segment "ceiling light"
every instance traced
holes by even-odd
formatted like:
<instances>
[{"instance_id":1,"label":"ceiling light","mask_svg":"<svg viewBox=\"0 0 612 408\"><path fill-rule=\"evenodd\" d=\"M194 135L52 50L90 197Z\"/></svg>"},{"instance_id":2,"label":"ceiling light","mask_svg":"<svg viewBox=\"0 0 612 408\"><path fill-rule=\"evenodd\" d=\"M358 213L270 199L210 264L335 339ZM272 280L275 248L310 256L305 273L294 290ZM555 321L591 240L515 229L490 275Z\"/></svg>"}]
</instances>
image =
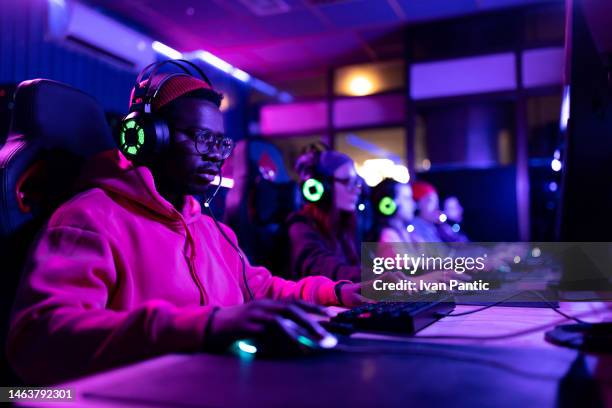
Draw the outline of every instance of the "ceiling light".
<instances>
[{"instance_id":1,"label":"ceiling light","mask_svg":"<svg viewBox=\"0 0 612 408\"><path fill-rule=\"evenodd\" d=\"M157 41L153 41L152 44L152 49L157 52L171 59L180 59L184 56L183 55L182 53L162 43Z\"/></svg>"},{"instance_id":2,"label":"ceiling light","mask_svg":"<svg viewBox=\"0 0 612 408\"><path fill-rule=\"evenodd\" d=\"M220 58L214 55L207 51L201 50L195 52L196 56L205 62L226 73L231 74L233 70L233 66Z\"/></svg>"},{"instance_id":3,"label":"ceiling light","mask_svg":"<svg viewBox=\"0 0 612 408\"><path fill-rule=\"evenodd\" d=\"M350 93L356 96L361 96L369 94L373 90L373 85L371 81L367 78L363 76L356 76L350 81L349 86Z\"/></svg>"}]
</instances>

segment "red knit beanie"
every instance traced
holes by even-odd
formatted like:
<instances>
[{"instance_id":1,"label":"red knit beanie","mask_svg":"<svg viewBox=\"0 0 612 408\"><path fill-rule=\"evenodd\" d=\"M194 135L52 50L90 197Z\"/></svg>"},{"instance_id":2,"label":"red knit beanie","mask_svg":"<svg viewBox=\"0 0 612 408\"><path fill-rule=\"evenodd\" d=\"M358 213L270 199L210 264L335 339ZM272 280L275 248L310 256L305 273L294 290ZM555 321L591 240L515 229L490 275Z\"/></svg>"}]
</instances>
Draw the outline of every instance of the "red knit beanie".
<instances>
[{"instance_id":1,"label":"red knit beanie","mask_svg":"<svg viewBox=\"0 0 612 408\"><path fill-rule=\"evenodd\" d=\"M183 95L195 90L201 89L214 90L205 81L188 75L180 75L171 78L165 82L152 103L152 108L155 112L167 104ZM140 101L133 101L134 88L129 101L136 103ZM142 81L141 86L146 86L146 82ZM153 82L155 82L155 78L153 78Z\"/></svg>"},{"instance_id":2,"label":"red knit beanie","mask_svg":"<svg viewBox=\"0 0 612 408\"><path fill-rule=\"evenodd\" d=\"M413 196L414 200L418 201L422 198L431 193L437 193L437 192L434 186L426 182L422 181L418 181L411 184L412 188Z\"/></svg>"}]
</instances>

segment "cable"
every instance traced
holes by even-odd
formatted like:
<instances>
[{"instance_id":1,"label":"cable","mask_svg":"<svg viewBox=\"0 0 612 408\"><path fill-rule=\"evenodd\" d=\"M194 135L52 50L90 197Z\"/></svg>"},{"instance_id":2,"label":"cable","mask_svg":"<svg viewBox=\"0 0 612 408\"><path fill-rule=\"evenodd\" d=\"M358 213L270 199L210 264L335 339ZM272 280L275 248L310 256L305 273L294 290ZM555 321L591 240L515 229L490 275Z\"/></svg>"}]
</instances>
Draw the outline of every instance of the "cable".
<instances>
[{"instance_id":1,"label":"cable","mask_svg":"<svg viewBox=\"0 0 612 408\"><path fill-rule=\"evenodd\" d=\"M559 323L555 322L553 323L548 323L544 325L534 327L516 332L499 335L491 336L471 336L449 335L432 335L416 336L415 339L435 339L458 340L502 340L511 338L518 337L528 334L538 332L547 328L555 326Z\"/></svg>"},{"instance_id":2,"label":"cable","mask_svg":"<svg viewBox=\"0 0 612 408\"><path fill-rule=\"evenodd\" d=\"M221 168L222 164L219 167L219 183L217 187L213 193L204 203L205 209L206 207L216 226L221 234L224 238L236 252L239 256L242 268L242 275L245 287L249 295L251 301L254 301L254 296L250 288L246 274L246 265L243 254L240 250L232 241L223 230L221 226L213 212L210 204L218 192L221 186L222 174Z\"/></svg>"},{"instance_id":3,"label":"cable","mask_svg":"<svg viewBox=\"0 0 612 408\"><path fill-rule=\"evenodd\" d=\"M204 205L207 208L209 208L210 204L215 197L219 191L221 187L222 175L221 170L221 166L219 169L219 173L218 178L219 176L219 182L215 190L211 196L205 200Z\"/></svg>"},{"instance_id":4,"label":"cable","mask_svg":"<svg viewBox=\"0 0 612 408\"><path fill-rule=\"evenodd\" d=\"M568 315L560 310L540 293L536 291L529 291L529 292L534 294L540 298L554 311L567 319L576 321L577 323L584 324L592 324L590 323L582 320L576 317Z\"/></svg>"},{"instance_id":5,"label":"cable","mask_svg":"<svg viewBox=\"0 0 612 408\"><path fill-rule=\"evenodd\" d=\"M416 339L436 339L471 340L501 340L520 336L540 331L546 329L546 328L555 326L559 324L559 322L553 322L516 332L499 335L491 336L472 336L450 335L426 335L422 336L420 335L413 337ZM599 310L591 310L587 315L594 313L599 312ZM563 316L567 319L573 320L577 318ZM585 322L585 324L591 324L586 322Z\"/></svg>"},{"instance_id":6,"label":"cable","mask_svg":"<svg viewBox=\"0 0 612 408\"><path fill-rule=\"evenodd\" d=\"M455 317L467 315L479 312L498 305L507 301L521 294L526 293L531 293L542 299L545 304L551 309L558 314L566 318L566 319L575 321L581 324L592 324L573 316L567 314L558 309L558 307L553 304L540 293L537 291L528 290L524 290L516 293L501 300L491 304L477 309L459 313L448 313L450 314L437 313L436 315L440 317Z\"/></svg>"},{"instance_id":7,"label":"cable","mask_svg":"<svg viewBox=\"0 0 612 408\"><path fill-rule=\"evenodd\" d=\"M435 314L440 317L455 317L467 315L479 312L498 305L507 301L523 293L528 291L520 291L501 300L491 304L474 310L458 313L450 313L448 314L440 313Z\"/></svg>"}]
</instances>

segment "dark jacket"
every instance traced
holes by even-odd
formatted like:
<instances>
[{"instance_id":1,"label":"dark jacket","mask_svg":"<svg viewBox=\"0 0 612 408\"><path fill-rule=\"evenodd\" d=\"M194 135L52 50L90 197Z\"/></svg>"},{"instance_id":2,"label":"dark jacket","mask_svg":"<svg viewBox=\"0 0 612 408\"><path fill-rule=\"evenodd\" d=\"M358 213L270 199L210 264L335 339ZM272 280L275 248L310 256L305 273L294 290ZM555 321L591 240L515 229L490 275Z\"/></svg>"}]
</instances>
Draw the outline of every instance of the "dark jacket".
<instances>
[{"instance_id":1,"label":"dark jacket","mask_svg":"<svg viewBox=\"0 0 612 408\"><path fill-rule=\"evenodd\" d=\"M334 240L322 231L311 218L299 213L292 213L287 220L290 241L291 263L291 272L293 277L300 277L320 275L339 280L350 280L356 282L361 281L361 272L357 255L351 253L336 240Z\"/></svg>"}]
</instances>

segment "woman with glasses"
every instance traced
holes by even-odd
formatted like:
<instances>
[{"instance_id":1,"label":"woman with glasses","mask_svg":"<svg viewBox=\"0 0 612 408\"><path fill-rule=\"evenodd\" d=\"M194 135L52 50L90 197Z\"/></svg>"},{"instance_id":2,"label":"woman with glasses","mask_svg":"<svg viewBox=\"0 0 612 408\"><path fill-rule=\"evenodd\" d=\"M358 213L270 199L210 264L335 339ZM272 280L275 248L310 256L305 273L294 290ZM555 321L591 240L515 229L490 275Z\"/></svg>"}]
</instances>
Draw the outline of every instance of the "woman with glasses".
<instances>
[{"instance_id":1,"label":"woman with glasses","mask_svg":"<svg viewBox=\"0 0 612 408\"><path fill-rule=\"evenodd\" d=\"M360 260L356 244L356 209L362 186L362 180L357 173L352 159L343 153L331 150L321 150L313 145L298 159L295 167L300 177L302 198L305 204L298 212L292 214L288 219L288 224L291 252L291 271L295 277L322 275L339 280L343 279L360 282Z\"/></svg>"}]
</instances>

